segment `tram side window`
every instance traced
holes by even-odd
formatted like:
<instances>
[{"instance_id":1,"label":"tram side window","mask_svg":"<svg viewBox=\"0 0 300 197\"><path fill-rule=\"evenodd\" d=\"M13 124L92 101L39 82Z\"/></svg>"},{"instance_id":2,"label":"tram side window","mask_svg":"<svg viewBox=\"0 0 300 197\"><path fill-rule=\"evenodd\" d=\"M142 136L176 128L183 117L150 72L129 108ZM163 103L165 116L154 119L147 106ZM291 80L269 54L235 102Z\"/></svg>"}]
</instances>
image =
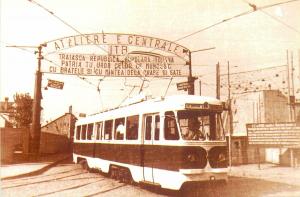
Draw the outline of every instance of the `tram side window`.
<instances>
[{"instance_id":1,"label":"tram side window","mask_svg":"<svg viewBox=\"0 0 300 197\"><path fill-rule=\"evenodd\" d=\"M82 125L81 134L81 140L86 140L86 133L87 125Z\"/></svg>"},{"instance_id":2,"label":"tram side window","mask_svg":"<svg viewBox=\"0 0 300 197\"><path fill-rule=\"evenodd\" d=\"M80 140L80 138L81 126L79 126L81 125L77 126L76 131L76 140Z\"/></svg>"},{"instance_id":3,"label":"tram side window","mask_svg":"<svg viewBox=\"0 0 300 197\"><path fill-rule=\"evenodd\" d=\"M126 130L126 139L129 140L134 140L138 139L138 129L139 117L140 116L137 115L133 116L127 117Z\"/></svg>"},{"instance_id":4,"label":"tram side window","mask_svg":"<svg viewBox=\"0 0 300 197\"><path fill-rule=\"evenodd\" d=\"M100 140L102 137L101 138L102 134L102 127L103 123L102 122L98 122L97 124L96 122L96 140Z\"/></svg>"},{"instance_id":5,"label":"tram side window","mask_svg":"<svg viewBox=\"0 0 300 197\"><path fill-rule=\"evenodd\" d=\"M88 124L87 131L87 140L91 140L92 138L93 132L93 128L94 124L93 123L89 123L91 124Z\"/></svg>"},{"instance_id":6,"label":"tram side window","mask_svg":"<svg viewBox=\"0 0 300 197\"><path fill-rule=\"evenodd\" d=\"M164 126L164 135L166 140L177 140L179 139L179 135L176 123L176 119L174 113L175 112L167 112L165 113Z\"/></svg>"},{"instance_id":7,"label":"tram side window","mask_svg":"<svg viewBox=\"0 0 300 197\"><path fill-rule=\"evenodd\" d=\"M154 138L155 140L159 140L160 126L160 117L161 116L157 115L155 117L155 131Z\"/></svg>"},{"instance_id":8,"label":"tram side window","mask_svg":"<svg viewBox=\"0 0 300 197\"><path fill-rule=\"evenodd\" d=\"M125 122L125 118L118 118L120 119L116 119L115 122L115 126L114 139L118 140L122 140L124 139L125 131L125 125L124 127Z\"/></svg>"},{"instance_id":9,"label":"tram side window","mask_svg":"<svg viewBox=\"0 0 300 197\"><path fill-rule=\"evenodd\" d=\"M151 140L151 135L152 121L152 116L147 116L146 119L146 129L145 136L145 140Z\"/></svg>"},{"instance_id":10,"label":"tram side window","mask_svg":"<svg viewBox=\"0 0 300 197\"><path fill-rule=\"evenodd\" d=\"M105 140L109 140L112 139L112 126L113 120L107 120L109 121L105 121L104 130L104 138Z\"/></svg>"}]
</instances>

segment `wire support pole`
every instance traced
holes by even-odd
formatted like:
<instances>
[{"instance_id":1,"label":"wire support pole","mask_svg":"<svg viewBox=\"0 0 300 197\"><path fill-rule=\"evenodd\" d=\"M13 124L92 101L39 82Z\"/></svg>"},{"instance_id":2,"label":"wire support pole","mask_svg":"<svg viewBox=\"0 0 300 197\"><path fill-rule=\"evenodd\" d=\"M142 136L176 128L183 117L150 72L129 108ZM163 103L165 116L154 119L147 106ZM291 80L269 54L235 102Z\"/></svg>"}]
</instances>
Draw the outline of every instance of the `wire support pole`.
<instances>
[{"instance_id":1,"label":"wire support pole","mask_svg":"<svg viewBox=\"0 0 300 197\"><path fill-rule=\"evenodd\" d=\"M194 95L195 93L194 86L194 82L196 78L192 76L192 68L191 57L191 53L193 52L189 51L188 50L189 60L187 63L189 67L188 83L189 84L188 87L188 95Z\"/></svg>"},{"instance_id":2,"label":"wire support pole","mask_svg":"<svg viewBox=\"0 0 300 197\"><path fill-rule=\"evenodd\" d=\"M44 44L42 44L37 47L38 49L37 53L38 55L37 60L38 58L38 67L36 73L35 83L34 94L33 108L32 121L30 143L30 152L36 155L40 154L39 153L40 145L41 125L40 123L41 109L41 104L42 94L41 90L42 82L41 61L43 59L42 52L42 48L47 46Z\"/></svg>"},{"instance_id":3,"label":"wire support pole","mask_svg":"<svg viewBox=\"0 0 300 197\"><path fill-rule=\"evenodd\" d=\"M231 105L231 96L230 73L230 65L228 60L227 64L227 68L228 72L227 71L228 81L228 114L229 124L228 141L229 162L229 166L231 169L232 163L232 140L233 126L232 108Z\"/></svg>"}]
</instances>

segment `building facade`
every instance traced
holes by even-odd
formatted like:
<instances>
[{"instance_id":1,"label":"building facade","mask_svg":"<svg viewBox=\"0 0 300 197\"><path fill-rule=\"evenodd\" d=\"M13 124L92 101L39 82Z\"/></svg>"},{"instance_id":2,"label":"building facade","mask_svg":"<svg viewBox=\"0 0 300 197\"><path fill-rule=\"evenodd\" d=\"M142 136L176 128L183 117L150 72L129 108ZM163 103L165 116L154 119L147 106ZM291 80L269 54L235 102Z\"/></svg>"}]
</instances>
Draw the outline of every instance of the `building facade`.
<instances>
[{"instance_id":1,"label":"building facade","mask_svg":"<svg viewBox=\"0 0 300 197\"><path fill-rule=\"evenodd\" d=\"M246 124L251 123L278 123L295 121L295 117L294 114L298 114L296 107L294 112L292 107L289 103L288 98L278 90L265 90L256 92L247 93L232 99L233 130L232 139L232 144L231 148L232 152L232 163L236 165L248 163L269 162L279 164L285 164L289 163L289 157L290 149L286 147L287 148L270 147L257 149L257 147L251 146L248 145L247 132Z\"/></svg>"}]
</instances>

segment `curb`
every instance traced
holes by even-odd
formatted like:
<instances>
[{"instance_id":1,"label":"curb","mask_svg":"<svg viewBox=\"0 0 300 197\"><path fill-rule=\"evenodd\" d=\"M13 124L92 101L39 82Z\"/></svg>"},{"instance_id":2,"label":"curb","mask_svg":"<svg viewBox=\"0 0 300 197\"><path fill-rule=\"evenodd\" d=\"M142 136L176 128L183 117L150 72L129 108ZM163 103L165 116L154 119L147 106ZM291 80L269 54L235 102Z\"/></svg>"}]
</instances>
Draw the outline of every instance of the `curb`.
<instances>
[{"instance_id":1,"label":"curb","mask_svg":"<svg viewBox=\"0 0 300 197\"><path fill-rule=\"evenodd\" d=\"M41 174L46 171L55 166L61 162L70 158L72 156L68 156L64 158L56 161L45 166L40 169L30 172L22 174L1 178L1 180L8 180L27 177L38 175Z\"/></svg>"}]
</instances>

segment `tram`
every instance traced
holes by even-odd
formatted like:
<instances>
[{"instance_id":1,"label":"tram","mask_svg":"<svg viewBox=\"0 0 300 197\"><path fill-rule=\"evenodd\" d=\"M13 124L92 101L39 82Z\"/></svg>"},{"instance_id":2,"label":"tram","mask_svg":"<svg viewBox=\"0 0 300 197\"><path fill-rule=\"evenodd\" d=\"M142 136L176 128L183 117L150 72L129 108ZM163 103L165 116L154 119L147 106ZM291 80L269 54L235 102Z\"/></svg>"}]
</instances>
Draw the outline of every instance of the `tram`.
<instances>
[{"instance_id":1,"label":"tram","mask_svg":"<svg viewBox=\"0 0 300 197\"><path fill-rule=\"evenodd\" d=\"M167 189L178 190L185 184L193 182L210 181L219 181L226 182L228 179L228 149L221 118L221 114L224 109L224 103L214 98L191 95L175 95L163 98L149 99L145 98L128 103L117 108L79 119L76 124L76 129L74 133L73 156L73 162L81 164L90 169L97 169L108 174L114 178L141 183L154 185ZM188 137L190 125L197 121L198 132L193 136Z\"/></svg>"}]
</instances>

